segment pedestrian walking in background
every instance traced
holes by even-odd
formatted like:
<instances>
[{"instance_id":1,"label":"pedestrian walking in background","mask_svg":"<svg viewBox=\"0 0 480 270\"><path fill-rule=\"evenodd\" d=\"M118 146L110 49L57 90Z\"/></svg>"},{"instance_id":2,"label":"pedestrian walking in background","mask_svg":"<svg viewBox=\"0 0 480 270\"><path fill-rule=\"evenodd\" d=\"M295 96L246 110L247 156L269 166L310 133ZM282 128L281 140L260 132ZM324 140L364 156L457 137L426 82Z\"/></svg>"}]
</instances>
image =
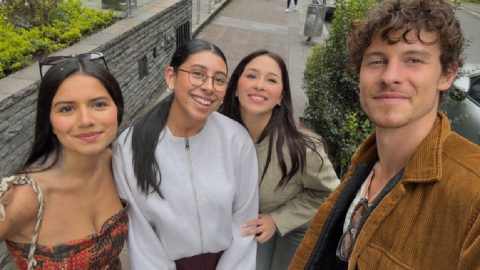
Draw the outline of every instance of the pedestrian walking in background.
<instances>
[{"instance_id":1,"label":"pedestrian walking in background","mask_svg":"<svg viewBox=\"0 0 480 270\"><path fill-rule=\"evenodd\" d=\"M257 270L282 270L287 268L305 234L310 222L318 208L336 187L339 181L325 152L320 136L297 126L294 122L290 87L286 64L280 56L266 50L259 50L248 55L242 59L232 74L220 112L245 126L254 142L258 158L259 176L260 213L258 217L245 223L246 227L256 227L244 233L245 236L256 235L255 240L259 243L257 249Z\"/></svg>"},{"instance_id":2,"label":"pedestrian walking in background","mask_svg":"<svg viewBox=\"0 0 480 270\"><path fill-rule=\"evenodd\" d=\"M352 159L350 168L345 179L321 207L315 217L289 269L336 269L382 270L401 269L448 269L479 270L480 264L480 147L451 131L448 117L438 111L439 105L448 93L450 87L463 63L462 52L465 41L461 27L449 2L442 0L391 0L382 2L371 9L364 18L351 22L347 48L350 57L349 66L352 72L359 77L360 100L362 108L376 126L375 130L357 150Z\"/></svg>"},{"instance_id":3,"label":"pedestrian walking in background","mask_svg":"<svg viewBox=\"0 0 480 270\"><path fill-rule=\"evenodd\" d=\"M290 10L289 8L290 6L291 0L287 0L287 9L285 11L287 14ZM294 0L295 8L294 6L294 11L297 11L297 0Z\"/></svg>"},{"instance_id":4,"label":"pedestrian walking in background","mask_svg":"<svg viewBox=\"0 0 480 270\"><path fill-rule=\"evenodd\" d=\"M241 237L243 223L258 216L258 193L257 188L258 170L254 146L245 129L239 124L215 111L223 99L227 85L227 66L225 56L218 47L203 40L196 39L185 43L176 50L165 73L166 84L172 93L120 135L113 148L114 156L113 168L120 194L129 200L131 205L128 243L131 266L133 270L156 269L181 270L255 270L256 244L253 237Z\"/></svg>"},{"instance_id":5,"label":"pedestrian walking in background","mask_svg":"<svg viewBox=\"0 0 480 270\"><path fill-rule=\"evenodd\" d=\"M76 269L80 270L121 269L119 256L127 236L128 225L127 202L119 199L111 167L112 152L108 147L116 137L118 127L122 120L124 101L119 85L106 68L92 61L79 59L104 58L102 53L89 53L71 57L62 57L56 56L40 60L40 65L53 65L42 79L38 94L35 128L33 144L26 161L13 177L3 178L0 187L0 241L6 240L7 247L20 270L45 269Z\"/></svg>"}]
</instances>

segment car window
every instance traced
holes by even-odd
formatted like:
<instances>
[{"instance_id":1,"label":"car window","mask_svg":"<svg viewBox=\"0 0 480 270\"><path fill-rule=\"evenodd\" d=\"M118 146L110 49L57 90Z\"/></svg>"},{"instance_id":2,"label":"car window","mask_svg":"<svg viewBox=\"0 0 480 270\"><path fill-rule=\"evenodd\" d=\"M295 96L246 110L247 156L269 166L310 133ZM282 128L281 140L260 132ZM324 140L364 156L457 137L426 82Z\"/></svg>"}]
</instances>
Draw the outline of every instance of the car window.
<instances>
[{"instance_id":1,"label":"car window","mask_svg":"<svg viewBox=\"0 0 480 270\"><path fill-rule=\"evenodd\" d=\"M473 77L471 78L472 82L470 86L470 88L468 92L468 96L470 96L479 106L480 104L480 76L476 77Z\"/></svg>"}]
</instances>

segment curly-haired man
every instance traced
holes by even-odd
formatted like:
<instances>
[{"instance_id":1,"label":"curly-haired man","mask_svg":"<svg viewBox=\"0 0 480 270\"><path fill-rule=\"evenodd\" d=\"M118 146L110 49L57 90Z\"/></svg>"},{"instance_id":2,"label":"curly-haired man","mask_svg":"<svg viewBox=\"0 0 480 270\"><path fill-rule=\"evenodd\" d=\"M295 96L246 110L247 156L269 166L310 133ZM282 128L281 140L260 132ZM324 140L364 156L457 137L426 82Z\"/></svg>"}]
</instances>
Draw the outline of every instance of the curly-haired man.
<instances>
[{"instance_id":1,"label":"curly-haired man","mask_svg":"<svg viewBox=\"0 0 480 270\"><path fill-rule=\"evenodd\" d=\"M359 94L362 107L376 127L375 131L364 141L352 158L352 164L345 179L321 207L317 213L289 269L336 269L383 269L387 270L406 269L454 269L469 270L480 269L480 148L451 131L448 118L437 109L457 75L458 69L463 64L462 53L464 39L460 25L449 3L443 0L390 0L381 3L371 9L363 19L351 23L347 47L350 57L349 68L359 79Z\"/></svg>"}]
</instances>

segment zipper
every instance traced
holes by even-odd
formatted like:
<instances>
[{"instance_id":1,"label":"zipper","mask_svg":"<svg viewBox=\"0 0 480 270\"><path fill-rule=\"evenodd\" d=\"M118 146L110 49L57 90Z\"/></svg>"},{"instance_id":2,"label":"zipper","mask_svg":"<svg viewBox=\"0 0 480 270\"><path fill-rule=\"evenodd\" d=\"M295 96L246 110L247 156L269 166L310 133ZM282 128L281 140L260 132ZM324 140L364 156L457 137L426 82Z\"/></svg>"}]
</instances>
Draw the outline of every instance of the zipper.
<instances>
[{"instance_id":1,"label":"zipper","mask_svg":"<svg viewBox=\"0 0 480 270\"><path fill-rule=\"evenodd\" d=\"M191 185L193 193L193 197L196 210L196 215L199 229L200 239L201 249L201 253L205 253L203 251L204 244L203 246L203 231L201 221L199 208L197 195L196 191L196 187L193 175L193 171L191 157L189 141L189 138L185 138L185 148L187 153L188 161L189 172Z\"/></svg>"}]
</instances>

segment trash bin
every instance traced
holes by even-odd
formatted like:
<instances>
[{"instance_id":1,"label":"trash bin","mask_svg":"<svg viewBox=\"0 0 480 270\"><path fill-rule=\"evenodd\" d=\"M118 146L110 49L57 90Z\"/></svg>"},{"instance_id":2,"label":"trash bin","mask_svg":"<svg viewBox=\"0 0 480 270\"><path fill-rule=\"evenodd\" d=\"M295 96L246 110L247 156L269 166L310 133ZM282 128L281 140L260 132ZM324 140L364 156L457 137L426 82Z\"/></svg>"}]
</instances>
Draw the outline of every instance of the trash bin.
<instances>
[{"instance_id":1,"label":"trash bin","mask_svg":"<svg viewBox=\"0 0 480 270\"><path fill-rule=\"evenodd\" d=\"M310 41L311 37L319 37L322 35L323 25L325 17L326 11L326 6L322 4L315 4L311 3L313 4L309 4L306 15L306 17L304 29L304 35L310 38L306 41Z\"/></svg>"}]
</instances>

